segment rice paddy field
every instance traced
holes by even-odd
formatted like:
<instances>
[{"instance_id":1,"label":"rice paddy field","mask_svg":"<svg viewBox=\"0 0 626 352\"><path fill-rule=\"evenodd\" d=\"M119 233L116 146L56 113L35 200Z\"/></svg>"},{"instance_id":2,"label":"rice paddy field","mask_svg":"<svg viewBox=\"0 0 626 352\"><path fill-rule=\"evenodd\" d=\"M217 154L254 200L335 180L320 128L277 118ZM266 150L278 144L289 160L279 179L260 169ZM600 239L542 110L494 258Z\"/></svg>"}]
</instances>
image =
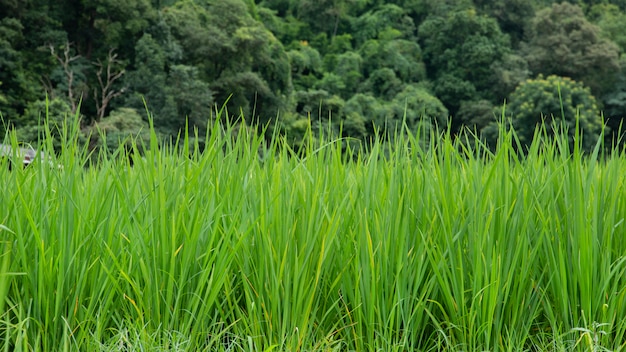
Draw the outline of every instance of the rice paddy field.
<instances>
[{"instance_id":1,"label":"rice paddy field","mask_svg":"<svg viewBox=\"0 0 626 352\"><path fill-rule=\"evenodd\" d=\"M539 138L524 154L518 153L513 132L504 133L495 153L471 137L453 139L445 133L424 139L409 135L398 136L391 146L375 142L355 157L345 157L344 141L312 137L305 153L295 153L278 137L268 143L241 128L234 139L231 129L216 124L206 138L203 152L186 136L175 146L158 146L154 137L143 158L135 158L132 166L124 149L93 156L80 147L74 132L65 133L56 168L45 162L10 171L2 163L0 173L0 351L622 351L626 345L626 154L615 149L610 155L600 143L594 151L583 152L564 138Z\"/></svg>"}]
</instances>

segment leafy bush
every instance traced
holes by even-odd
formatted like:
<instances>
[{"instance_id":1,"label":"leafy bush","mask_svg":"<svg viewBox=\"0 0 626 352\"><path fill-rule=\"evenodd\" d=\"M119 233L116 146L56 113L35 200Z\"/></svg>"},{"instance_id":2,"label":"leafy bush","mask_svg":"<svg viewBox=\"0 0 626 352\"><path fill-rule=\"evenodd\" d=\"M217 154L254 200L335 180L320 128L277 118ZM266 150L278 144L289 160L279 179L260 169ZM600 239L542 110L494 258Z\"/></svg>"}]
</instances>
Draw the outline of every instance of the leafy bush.
<instances>
[{"instance_id":1,"label":"leafy bush","mask_svg":"<svg viewBox=\"0 0 626 352\"><path fill-rule=\"evenodd\" d=\"M554 122L561 127L567 128L569 137L573 140L577 121L582 134L584 147L588 149L596 144L602 126L600 113L595 98L586 86L569 78L552 75L545 78L541 74L535 79L524 81L511 95L507 107L507 114L511 117L510 121L518 135L521 143L527 146L531 143L537 126L544 122L549 126ZM495 122L490 128L494 130Z\"/></svg>"},{"instance_id":2,"label":"leafy bush","mask_svg":"<svg viewBox=\"0 0 626 352\"><path fill-rule=\"evenodd\" d=\"M118 149L118 147L124 145L129 148L135 143L140 146L149 144L149 132L150 128L148 123L144 121L137 111L131 108L120 108L111 112L111 114L97 123L95 127L96 132L91 139L99 144L106 144L107 149L112 151ZM98 132L102 132L101 136Z\"/></svg>"}]
</instances>

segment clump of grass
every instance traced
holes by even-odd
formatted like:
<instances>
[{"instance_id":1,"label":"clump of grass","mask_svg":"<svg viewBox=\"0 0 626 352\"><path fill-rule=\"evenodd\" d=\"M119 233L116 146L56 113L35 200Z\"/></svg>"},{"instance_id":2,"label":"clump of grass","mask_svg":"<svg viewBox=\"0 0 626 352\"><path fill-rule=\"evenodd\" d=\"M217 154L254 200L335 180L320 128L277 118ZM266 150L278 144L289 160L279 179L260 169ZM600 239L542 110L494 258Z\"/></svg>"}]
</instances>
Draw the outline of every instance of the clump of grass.
<instances>
[{"instance_id":1,"label":"clump of grass","mask_svg":"<svg viewBox=\"0 0 626 352\"><path fill-rule=\"evenodd\" d=\"M40 162L23 169L0 169L0 288L0 332L3 350L305 351L612 350L623 349L626 338L626 288L626 242L621 235L626 210L623 174L626 164L624 153L603 154L601 145L586 155L562 133L555 139L544 138L540 129L535 142L521 154L515 132L502 130L498 150L491 151L470 134L455 138L446 133L399 133L390 145L380 141L358 147L362 152L346 157L343 141L314 136L295 152L277 135L267 142L250 128L235 128L217 120L205 137L185 135L172 144L160 144L153 131L149 145L138 145L132 140L115 150L93 155L79 143L77 122L63 127L60 141L43 140L41 149L50 153L54 144L62 147L55 161L63 165L62 170ZM147 150L141 159L128 154Z\"/></svg>"}]
</instances>

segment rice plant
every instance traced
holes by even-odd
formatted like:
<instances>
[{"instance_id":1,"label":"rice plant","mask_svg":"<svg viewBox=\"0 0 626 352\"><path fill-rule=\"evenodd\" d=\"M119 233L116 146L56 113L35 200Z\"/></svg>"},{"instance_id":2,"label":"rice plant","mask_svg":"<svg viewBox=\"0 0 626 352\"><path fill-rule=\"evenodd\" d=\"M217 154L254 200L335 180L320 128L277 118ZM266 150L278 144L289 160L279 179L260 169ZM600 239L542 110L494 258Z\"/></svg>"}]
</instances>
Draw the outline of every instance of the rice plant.
<instances>
[{"instance_id":1,"label":"rice plant","mask_svg":"<svg viewBox=\"0 0 626 352\"><path fill-rule=\"evenodd\" d=\"M150 145L128 140L129 149L89 151L78 141L78 122L65 125L54 144L50 132L38 148L63 167L41 162L10 170L0 163L0 347L6 351L145 351L542 351L546 350L619 351L626 345L626 241L624 235L626 157L618 150L606 154L601 143L587 155L562 132L556 139L547 138L547 127L538 131L534 143L522 152L514 131L502 130L498 148L493 152L471 134L453 137L448 133L401 133L389 142L374 141L360 146L358 154L345 156L345 141L308 134L302 150L294 151L278 133L267 141L252 129L216 121L205 137L184 135L176 142L160 144L153 130ZM15 135L8 135L4 144L16 144Z\"/></svg>"}]
</instances>

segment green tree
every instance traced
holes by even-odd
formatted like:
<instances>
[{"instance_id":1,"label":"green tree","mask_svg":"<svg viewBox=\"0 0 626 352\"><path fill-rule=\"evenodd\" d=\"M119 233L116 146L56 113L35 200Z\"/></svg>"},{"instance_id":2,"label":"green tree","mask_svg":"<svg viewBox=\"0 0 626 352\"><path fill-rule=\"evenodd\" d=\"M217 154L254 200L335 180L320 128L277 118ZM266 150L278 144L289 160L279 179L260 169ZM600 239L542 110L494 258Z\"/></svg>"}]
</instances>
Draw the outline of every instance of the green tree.
<instances>
[{"instance_id":1,"label":"green tree","mask_svg":"<svg viewBox=\"0 0 626 352\"><path fill-rule=\"evenodd\" d=\"M264 25L269 30L277 37L280 42L287 46L294 42L297 42L303 40L310 40L313 36L311 29L307 23L295 17L292 11L283 9L280 5L267 5L264 0L257 8L258 18Z\"/></svg>"},{"instance_id":2,"label":"green tree","mask_svg":"<svg viewBox=\"0 0 626 352\"><path fill-rule=\"evenodd\" d=\"M27 107L37 101L45 99L44 77L55 67L56 63L49 54L48 47L50 43L57 44L66 41L66 33L61 29L61 25L58 19L57 3L44 0L32 0L22 1L0 0L0 80L3 99L0 99L0 111L3 121L0 132L4 132L5 127L11 126L16 128L20 128L38 121L28 121L28 118L34 118L33 114L26 113Z\"/></svg>"},{"instance_id":3,"label":"green tree","mask_svg":"<svg viewBox=\"0 0 626 352\"><path fill-rule=\"evenodd\" d=\"M116 0L64 0L57 3L59 19L68 35L68 40L76 46L77 53L89 60L105 57L109 50L116 49L124 57L130 57L136 41L155 19L156 13L149 0L120 1Z\"/></svg>"},{"instance_id":4,"label":"green tree","mask_svg":"<svg viewBox=\"0 0 626 352\"><path fill-rule=\"evenodd\" d=\"M294 108L281 114L282 118L279 121L282 129L292 143L297 147L301 146L302 138L310 127L315 134L322 130L326 135L330 134L337 135L341 124L344 119L343 110L345 102L341 97L332 94L324 90L316 89L294 91L293 102Z\"/></svg>"},{"instance_id":5,"label":"green tree","mask_svg":"<svg viewBox=\"0 0 626 352\"><path fill-rule=\"evenodd\" d=\"M572 3L576 3L584 9L586 14L593 12L593 8L597 6L601 6L606 5L615 6L622 11L626 11L626 0L578 0L576 1L571 1Z\"/></svg>"},{"instance_id":6,"label":"green tree","mask_svg":"<svg viewBox=\"0 0 626 352\"><path fill-rule=\"evenodd\" d=\"M426 73L422 55L422 50L416 41L416 29L412 19L403 8L393 4L385 4L367 12L353 21L354 36L358 51L363 60L363 75L365 79L370 78L374 79L387 69L391 70L396 78L405 83L418 82L425 79Z\"/></svg>"},{"instance_id":7,"label":"green tree","mask_svg":"<svg viewBox=\"0 0 626 352\"><path fill-rule=\"evenodd\" d=\"M500 113L499 109L494 107L492 103L483 99L484 100L470 101L463 101L455 118L461 121L463 125L473 131L479 131L488 126L492 123L497 122L500 117Z\"/></svg>"},{"instance_id":8,"label":"green tree","mask_svg":"<svg viewBox=\"0 0 626 352\"><path fill-rule=\"evenodd\" d=\"M172 99L176 108L175 115L177 118L168 122L173 125L175 132L185 127L187 120L189 125L197 127L204 131L212 115L212 109L214 105L213 94L208 83L200 79L198 70L196 67L185 65L173 65L170 69L166 82L167 86L166 92L168 99Z\"/></svg>"},{"instance_id":9,"label":"green tree","mask_svg":"<svg viewBox=\"0 0 626 352\"><path fill-rule=\"evenodd\" d=\"M508 100L507 115L511 116L511 123L518 135L521 143L526 146L531 143L536 127L544 121L550 133L552 122L562 123L568 130L569 135L573 138L577 121L582 132L584 148L590 149L597 141L602 125L601 117L596 100L589 89L582 84L571 79L552 75L545 78L540 74L536 79L530 80L523 83L513 92Z\"/></svg>"},{"instance_id":10,"label":"green tree","mask_svg":"<svg viewBox=\"0 0 626 352\"><path fill-rule=\"evenodd\" d=\"M510 46L508 37L502 33L495 19L482 15L477 14L475 10L471 8L438 15L431 15L419 26L418 33L429 77L434 81L434 91L454 117L463 100L487 99L493 102L496 97L493 93L492 87L495 80L493 66L501 62L504 56L510 52Z\"/></svg>"},{"instance_id":11,"label":"green tree","mask_svg":"<svg viewBox=\"0 0 626 352\"><path fill-rule=\"evenodd\" d=\"M89 110L94 116L97 110L92 106L86 106L85 102L89 96L90 88L88 78L91 69L93 68L89 61L76 53L75 47L68 42L59 46L49 45L49 56L54 60L56 64L45 77L47 92L53 99L59 97L65 100L70 105L72 113L76 113L80 107L82 111Z\"/></svg>"},{"instance_id":12,"label":"green tree","mask_svg":"<svg viewBox=\"0 0 626 352\"><path fill-rule=\"evenodd\" d=\"M383 68L387 68L393 71L395 76L404 82L409 83L423 81L426 77L426 71L424 63L422 60L422 51L420 47L417 43L402 39L386 38L367 40L360 49L360 54L363 58L363 70L366 77Z\"/></svg>"},{"instance_id":13,"label":"green tree","mask_svg":"<svg viewBox=\"0 0 626 352\"><path fill-rule=\"evenodd\" d=\"M442 74L434 80L433 87L433 92L445 105L451 112L453 117L456 117L459 109L463 101L467 101L476 100L481 98L474 84L470 81L451 74ZM459 126L460 121L453 119L453 126L456 130Z\"/></svg>"},{"instance_id":14,"label":"green tree","mask_svg":"<svg viewBox=\"0 0 626 352\"><path fill-rule=\"evenodd\" d=\"M341 111L345 103L339 96L333 95L324 90L320 90L310 89L312 90L300 91L295 92L294 97L295 103L296 101L295 112L301 117L306 118L310 117L314 120L321 120L334 119L338 122L340 119Z\"/></svg>"},{"instance_id":15,"label":"green tree","mask_svg":"<svg viewBox=\"0 0 626 352\"><path fill-rule=\"evenodd\" d=\"M375 96L385 100L390 100L404 88L404 84L396 75L392 69L383 67L371 73L365 82L361 85L360 91L373 94Z\"/></svg>"},{"instance_id":16,"label":"green tree","mask_svg":"<svg viewBox=\"0 0 626 352\"><path fill-rule=\"evenodd\" d=\"M436 126L443 128L447 126L449 114L447 109L439 99L431 94L425 88L412 84L406 86L402 91L397 94L391 102L391 108L392 114L390 119L394 122L388 127L397 128L399 124L404 122L411 130L416 131L424 122L429 126Z\"/></svg>"},{"instance_id":17,"label":"green tree","mask_svg":"<svg viewBox=\"0 0 626 352\"><path fill-rule=\"evenodd\" d=\"M363 69L364 61L357 51L347 51L343 53L336 55L334 64L330 74L336 76L339 82L333 84L332 80L328 80L321 85L322 88L340 95L344 98L347 99L354 94L358 90L363 80Z\"/></svg>"},{"instance_id":18,"label":"green tree","mask_svg":"<svg viewBox=\"0 0 626 352\"><path fill-rule=\"evenodd\" d=\"M495 18L498 22L502 31L510 36L514 47L524 38L526 27L535 14L535 5L533 1L523 0L474 0L474 4L484 13L491 17Z\"/></svg>"},{"instance_id":19,"label":"green tree","mask_svg":"<svg viewBox=\"0 0 626 352\"><path fill-rule=\"evenodd\" d=\"M279 17L283 18L289 15L293 15L294 9L294 5L295 7L294 1L290 0L262 0L259 4L261 8L266 8L271 9L275 11Z\"/></svg>"},{"instance_id":20,"label":"green tree","mask_svg":"<svg viewBox=\"0 0 626 352\"><path fill-rule=\"evenodd\" d=\"M416 84L408 84L391 99L379 99L371 94L357 93L347 100L342 110L344 126L347 136L373 138L376 133L393 135L395 131L399 131L405 126L415 133L419 128L423 132L427 132L434 126L445 127L449 116L448 111L441 101L434 96L426 89Z\"/></svg>"},{"instance_id":21,"label":"green tree","mask_svg":"<svg viewBox=\"0 0 626 352\"><path fill-rule=\"evenodd\" d=\"M502 60L492 65L493 74L495 79L491 88L492 96L495 98L494 102L498 104L504 101L507 96L514 91L518 85L530 77L530 72L527 61L521 56L516 53L510 53L503 56Z\"/></svg>"},{"instance_id":22,"label":"green tree","mask_svg":"<svg viewBox=\"0 0 626 352\"><path fill-rule=\"evenodd\" d=\"M305 90L313 87L316 81L322 76L324 71L322 59L320 53L306 41L301 41L303 42L294 43L289 51L287 51L287 55L291 69L291 73L294 89L299 90Z\"/></svg>"},{"instance_id":23,"label":"green tree","mask_svg":"<svg viewBox=\"0 0 626 352\"><path fill-rule=\"evenodd\" d=\"M626 22L626 14L617 5L603 3L592 6L589 12L588 16L593 23L600 27L602 35L618 45L622 53L626 51L626 29L622 24Z\"/></svg>"},{"instance_id":24,"label":"green tree","mask_svg":"<svg viewBox=\"0 0 626 352\"><path fill-rule=\"evenodd\" d=\"M106 146L110 152L115 151L120 145L124 145L130 151L134 142L139 148L149 145L150 133L150 126L134 108L120 108L114 110L107 116L92 126L88 128L88 132L91 133L91 139L92 147L100 146L106 143Z\"/></svg>"},{"instance_id":25,"label":"green tree","mask_svg":"<svg viewBox=\"0 0 626 352\"><path fill-rule=\"evenodd\" d=\"M607 94L602 97L603 105L603 110L607 125L610 127L612 135L610 138L618 137L616 135L625 133L626 127L622 125L626 116L626 56L622 56L620 63L622 69L616 74L615 83L612 89Z\"/></svg>"},{"instance_id":26,"label":"green tree","mask_svg":"<svg viewBox=\"0 0 626 352\"><path fill-rule=\"evenodd\" d=\"M300 0L297 7L296 14L298 19L307 23L310 27L313 33L325 33L332 37L345 31L343 27L347 28L349 25L349 21L352 15L364 6L365 0Z\"/></svg>"},{"instance_id":27,"label":"green tree","mask_svg":"<svg viewBox=\"0 0 626 352\"><path fill-rule=\"evenodd\" d=\"M182 48L184 64L199 68L199 79L210 83L210 88L215 94L215 99L218 104L228 101L229 111L237 113L242 112L247 119L263 122L276 117L291 91L291 82L289 61L282 45L274 36L248 13L248 8L244 2L239 0L211 1L207 0L195 2L185 0L176 3L173 7L162 10L165 21L171 30L172 35Z\"/></svg>"},{"instance_id":28,"label":"green tree","mask_svg":"<svg viewBox=\"0 0 626 352\"><path fill-rule=\"evenodd\" d=\"M135 49L136 54L134 60L131 64L127 73L124 78L125 84L129 88L129 93L124 97L122 105L140 111L146 107L153 115L155 127L164 132L173 133L177 130L175 121L179 119L175 114L178 109L174 106L174 102L172 98L168 96L167 89L167 80L166 63L169 61L164 48L150 33L146 33L137 41Z\"/></svg>"},{"instance_id":29,"label":"green tree","mask_svg":"<svg viewBox=\"0 0 626 352\"><path fill-rule=\"evenodd\" d=\"M0 106L5 105L6 105L8 101L4 93L0 90ZM0 80L0 87L2 86L2 82Z\"/></svg>"},{"instance_id":30,"label":"green tree","mask_svg":"<svg viewBox=\"0 0 626 352\"><path fill-rule=\"evenodd\" d=\"M21 37L23 27L19 20L12 18L2 18L0 21L0 82L3 82L2 92L4 97L0 102L0 112L5 116L15 116L17 113L16 108L20 107L18 104L20 94L23 89L22 82L24 79L21 65L20 54L14 47L13 43Z\"/></svg>"},{"instance_id":31,"label":"green tree","mask_svg":"<svg viewBox=\"0 0 626 352\"><path fill-rule=\"evenodd\" d=\"M47 123L54 141L53 141L55 148L59 148L61 143L59 138L54 138L60 136L64 124L74 118L69 104L63 99L57 98L49 100L37 100L29 103L26 108L20 124L16 128L17 136L20 141L32 143L36 143L45 137L45 124Z\"/></svg>"},{"instance_id":32,"label":"green tree","mask_svg":"<svg viewBox=\"0 0 626 352\"><path fill-rule=\"evenodd\" d=\"M188 123L204 131L211 114L215 101L209 84L200 78L198 67L176 63L181 61L182 51L169 35L167 27L159 29L163 32L158 34L161 38L160 43L151 34L147 33L137 42L135 61L132 69L126 77L126 83L131 91L127 96L124 104L141 112L144 108L144 101L153 116L156 128L165 134L175 135Z\"/></svg>"},{"instance_id":33,"label":"green tree","mask_svg":"<svg viewBox=\"0 0 626 352\"><path fill-rule=\"evenodd\" d=\"M531 22L527 42L523 49L526 58L533 74L555 75L567 77L584 82L596 96L600 96L611 87L615 73L620 69L618 60L619 52L618 46L601 36L600 28L587 21L580 6L564 2L554 4L550 7L538 12Z\"/></svg>"},{"instance_id":34,"label":"green tree","mask_svg":"<svg viewBox=\"0 0 626 352\"><path fill-rule=\"evenodd\" d=\"M2 82L2 96L5 98L0 100L0 111L6 123L13 124L19 123L18 116L22 115L28 103L42 97L43 90L41 86L35 64L29 62L30 51L34 50L29 44L29 36L31 29L25 27L20 18L5 17L0 19L0 82ZM46 54L39 53L40 57ZM41 62L40 59L34 62Z\"/></svg>"},{"instance_id":35,"label":"green tree","mask_svg":"<svg viewBox=\"0 0 626 352\"><path fill-rule=\"evenodd\" d=\"M347 100L344 109L345 118L347 122L343 125L347 135L359 138L371 137L375 135L377 124L380 129L378 124L385 121L391 117L391 111L388 103L380 100L369 94L357 93Z\"/></svg>"},{"instance_id":36,"label":"green tree","mask_svg":"<svg viewBox=\"0 0 626 352\"><path fill-rule=\"evenodd\" d=\"M441 12L446 12L445 7L454 7L458 5L456 1L444 1L414 0L400 0L384 1L380 0L376 1L381 5L392 3L405 10L408 16L409 16L413 19L413 23L422 23L428 15L441 9Z\"/></svg>"},{"instance_id":37,"label":"green tree","mask_svg":"<svg viewBox=\"0 0 626 352\"><path fill-rule=\"evenodd\" d=\"M153 14L149 0L125 2L110 0L66 0L53 2L42 0L29 0L9 3L2 9L16 16L13 20L21 26L20 34L12 38L12 47L18 52L16 66L11 71L14 79L0 78L12 93L8 95L9 104L14 106L12 115L22 114L27 103L42 100L46 93L52 101L58 98L66 100L74 113L80 105L86 123L103 116L110 108L109 103L123 91L116 81L123 75L127 59L132 58L135 41L147 26ZM31 123L24 120L30 114L25 114L19 123ZM11 101L15 95L15 102L23 101L21 106Z\"/></svg>"},{"instance_id":38,"label":"green tree","mask_svg":"<svg viewBox=\"0 0 626 352\"><path fill-rule=\"evenodd\" d=\"M401 39L414 40L416 36L416 27L412 19L404 8L393 4L384 4L371 10L360 16L352 21L352 32L358 46L371 39L379 39L383 33L392 30L396 33L395 37Z\"/></svg>"}]
</instances>

